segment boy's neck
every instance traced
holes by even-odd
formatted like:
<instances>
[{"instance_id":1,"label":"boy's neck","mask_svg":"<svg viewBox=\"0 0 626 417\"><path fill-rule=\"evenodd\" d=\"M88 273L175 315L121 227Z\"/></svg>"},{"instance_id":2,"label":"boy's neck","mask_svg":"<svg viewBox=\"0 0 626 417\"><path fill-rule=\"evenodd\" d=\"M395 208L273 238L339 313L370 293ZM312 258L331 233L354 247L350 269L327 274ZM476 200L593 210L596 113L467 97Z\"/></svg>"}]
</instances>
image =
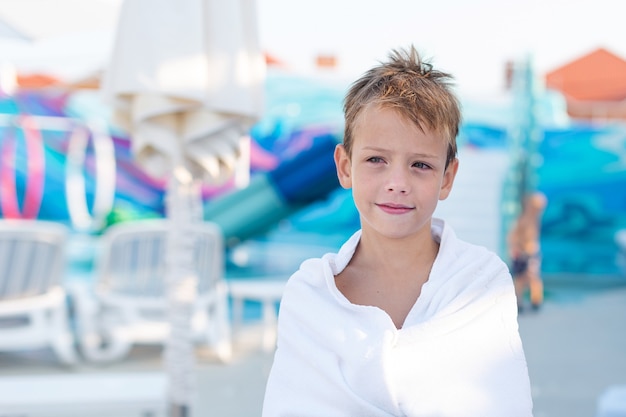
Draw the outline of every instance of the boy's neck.
<instances>
[{"instance_id":1,"label":"boy's neck","mask_svg":"<svg viewBox=\"0 0 626 417\"><path fill-rule=\"evenodd\" d=\"M367 265L371 263L372 267L377 269L381 268L389 270L414 270L417 268L430 267L434 261L438 253L439 245L434 239L430 230L430 224L424 228L424 232L404 239L389 238L364 229L355 255L360 263Z\"/></svg>"},{"instance_id":2,"label":"boy's neck","mask_svg":"<svg viewBox=\"0 0 626 417\"><path fill-rule=\"evenodd\" d=\"M361 305L376 306L387 312L397 329L401 328L408 314L421 294L421 289L424 283L429 279L431 269L437 255L439 246L432 236L428 227L428 233L421 233L411 238L395 239L380 236L371 230L363 230L360 241L355 253L347 267L334 278L337 287L351 303Z\"/></svg>"}]
</instances>

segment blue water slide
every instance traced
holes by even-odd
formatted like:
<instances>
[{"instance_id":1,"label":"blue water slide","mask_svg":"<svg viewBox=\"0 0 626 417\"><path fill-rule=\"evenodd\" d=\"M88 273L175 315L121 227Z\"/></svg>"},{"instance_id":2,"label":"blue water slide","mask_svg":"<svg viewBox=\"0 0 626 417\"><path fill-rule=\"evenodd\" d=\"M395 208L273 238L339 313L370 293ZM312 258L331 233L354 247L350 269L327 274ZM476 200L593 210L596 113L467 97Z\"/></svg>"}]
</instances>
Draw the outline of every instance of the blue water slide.
<instances>
[{"instance_id":1,"label":"blue water slide","mask_svg":"<svg viewBox=\"0 0 626 417\"><path fill-rule=\"evenodd\" d=\"M333 154L338 141L337 137L331 134L327 134L313 138L310 148L299 153L291 159L285 160L275 170L253 176L249 185L246 189L237 190L208 201L204 208L204 219L218 224L222 229L227 245L231 246L239 242L263 233L283 219L312 203L326 197L339 186L334 163Z\"/></svg>"}]
</instances>

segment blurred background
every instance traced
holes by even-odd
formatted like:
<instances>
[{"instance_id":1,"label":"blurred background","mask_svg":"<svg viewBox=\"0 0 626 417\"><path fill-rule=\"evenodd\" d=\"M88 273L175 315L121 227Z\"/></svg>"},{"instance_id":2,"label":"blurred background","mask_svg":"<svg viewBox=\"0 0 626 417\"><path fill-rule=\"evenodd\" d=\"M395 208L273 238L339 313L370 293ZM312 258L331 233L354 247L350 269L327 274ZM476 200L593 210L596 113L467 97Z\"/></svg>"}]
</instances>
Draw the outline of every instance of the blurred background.
<instances>
[{"instance_id":1,"label":"blurred background","mask_svg":"<svg viewBox=\"0 0 626 417\"><path fill-rule=\"evenodd\" d=\"M463 122L458 139L460 170L451 198L441 203L435 214L448 220L463 239L484 245L508 260L505 236L520 211L522 196L533 190L545 193L548 203L541 222L542 268L547 304L574 300L582 294L621 289L626 285L625 241L626 219L626 41L623 34L623 8L621 0L443 1L379 0L311 1L257 0L256 7L259 41L265 66L262 113L248 131L249 147L237 175L219 184L202 185L202 219L216 223L224 233L225 280L286 278L305 258L336 250L360 225L350 192L339 188L331 153L343 134L342 99L351 82L394 49L413 45L439 69L452 74L463 108ZM102 96L102 83L113 52L121 0L0 0L0 142L3 154L0 167L0 218L51 220L68 226L71 232L66 281L91 282L99 238L112 224L165 217L167 181L152 175L136 162L131 145L132 135L115 120L112 104ZM260 315L259 305L246 305L246 318ZM86 127L90 133L82 139L76 137L76 126Z\"/></svg>"},{"instance_id":2,"label":"blurred background","mask_svg":"<svg viewBox=\"0 0 626 417\"><path fill-rule=\"evenodd\" d=\"M442 204L441 210L464 236L504 254L502 237L516 209L511 204L522 177L530 175L527 186L545 192L550 202L543 220L544 268L547 282L565 277L586 282L621 280L615 232L626 226L624 99L626 95L626 46L621 35L617 1L532 2L444 1L433 4L400 0L387 4L360 1L295 3L277 0L261 0L257 3L259 39L267 64L263 118L251 128L250 175L267 174L304 151L316 147L324 159L324 142L342 139L342 99L350 82L393 49L413 44L439 68L454 75L464 111L464 124L459 139L462 157L460 184L453 192L463 194L463 182L482 181L473 161L490 155L493 159L485 177L494 182L485 196L478 195L484 187L471 187L474 197L461 195ZM128 219L164 215L163 183L148 176L133 162L128 137L111 119L111 104L103 101L98 87L111 54L121 0L70 1L2 0L0 4L0 39L3 94L0 111L5 115L25 114L102 121L113 142L116 162L113 200L105 215L105 225ZM213 211L206 214L228 224L227 240L250 246L262 251L255 241L288 239L287 234L308 234L300 241L334 247L353 231L358 221L348 193L337 188L332 164L319 164L317 178L321 181L310 194L303 189L280 215L276 214L256 225L244 225ZM69 133L41 129L46 165L42 181L44 193L35 215L39 218L71 223L71 202L65 187ZM88 144L84 158L85 202L93 212L96 177L93 147ZM17 146L15 162L17 203L21 205L29 175L25 146ZM208 209L215 198L242 191L228 185L205 188L203 196ZM486 198L482 213L464 214L456 201ZM302 177L301 187L309 187L306 170L294 164L293 175ZM529 165L530 174L520 173L519 158ZM499 199L499 210L489 212L490 199ZM5 128L3 138L16 135ZM287 273L299 261L284 266ZM476 222L474 216L486 218L486 223Z\"/></svg>"}]
</instances>

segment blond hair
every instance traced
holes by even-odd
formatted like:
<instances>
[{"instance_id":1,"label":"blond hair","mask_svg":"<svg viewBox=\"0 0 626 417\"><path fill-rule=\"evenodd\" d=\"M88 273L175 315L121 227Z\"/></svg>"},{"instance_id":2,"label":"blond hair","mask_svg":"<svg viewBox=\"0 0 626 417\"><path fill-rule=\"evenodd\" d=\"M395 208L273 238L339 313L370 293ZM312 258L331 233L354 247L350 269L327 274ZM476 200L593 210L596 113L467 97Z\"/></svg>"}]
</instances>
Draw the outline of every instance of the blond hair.
<instances>
[{"instance_id":1,"label":"blond hair","mask_svg":"<svg viewBox=\"0 0 626 417\"><path fill-rule=\"evenodd\" d=\"M457 149L456 138L458 134L461 117L460 104L451 87L452 75L433 69L431 64L424 62L412 45L409 50L392 50L389 56L389 60L374 67L353 83L344 100L344 108L345 126L343 144L347 154L351 156L354 129L359 115L366 106L373 104L396 110L423 131L428 130L442 136L446 141L448 146L446 166L456 157Z\"/></svg>"}]
</instances>

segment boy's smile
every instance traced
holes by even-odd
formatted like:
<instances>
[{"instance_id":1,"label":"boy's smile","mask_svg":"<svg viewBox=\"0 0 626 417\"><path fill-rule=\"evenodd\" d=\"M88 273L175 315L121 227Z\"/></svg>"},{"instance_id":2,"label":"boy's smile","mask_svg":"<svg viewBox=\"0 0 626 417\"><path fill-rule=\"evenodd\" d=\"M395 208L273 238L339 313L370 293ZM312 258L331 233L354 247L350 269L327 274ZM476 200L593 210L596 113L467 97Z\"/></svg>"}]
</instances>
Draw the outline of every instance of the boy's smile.
<instances>
[{"instance_id":1,"label":"boy's smile","mask_svg":"<svg viewBox=\"0 0 626 417\"><path fill-rule=\"evenodd\" d=\"M401 204L389 203L377 203L376 205L382 210L390 214L403 214L415 209L415 207L412 207Z\"/></svg>"},{"instance_id":2,"label":"boy's smile","mask_svg":"<svg viewBox=\"0 0 626 417\"><path fill-rule=\"evenodd\" d=\"M343 146L338 146L335 156L340 183L345 188L352 188L354 200L360 214L363 233L372 230L391 238L403 238L424 231L430 236L430 220L439 200L447 198L452 186L457 167L457 160L453 161L446 170L447 143L442 137L430 131L423 131L395 110L371 104L364 108L355 125L352 155L347 155Z\"/></svg>"}]
</instances>

